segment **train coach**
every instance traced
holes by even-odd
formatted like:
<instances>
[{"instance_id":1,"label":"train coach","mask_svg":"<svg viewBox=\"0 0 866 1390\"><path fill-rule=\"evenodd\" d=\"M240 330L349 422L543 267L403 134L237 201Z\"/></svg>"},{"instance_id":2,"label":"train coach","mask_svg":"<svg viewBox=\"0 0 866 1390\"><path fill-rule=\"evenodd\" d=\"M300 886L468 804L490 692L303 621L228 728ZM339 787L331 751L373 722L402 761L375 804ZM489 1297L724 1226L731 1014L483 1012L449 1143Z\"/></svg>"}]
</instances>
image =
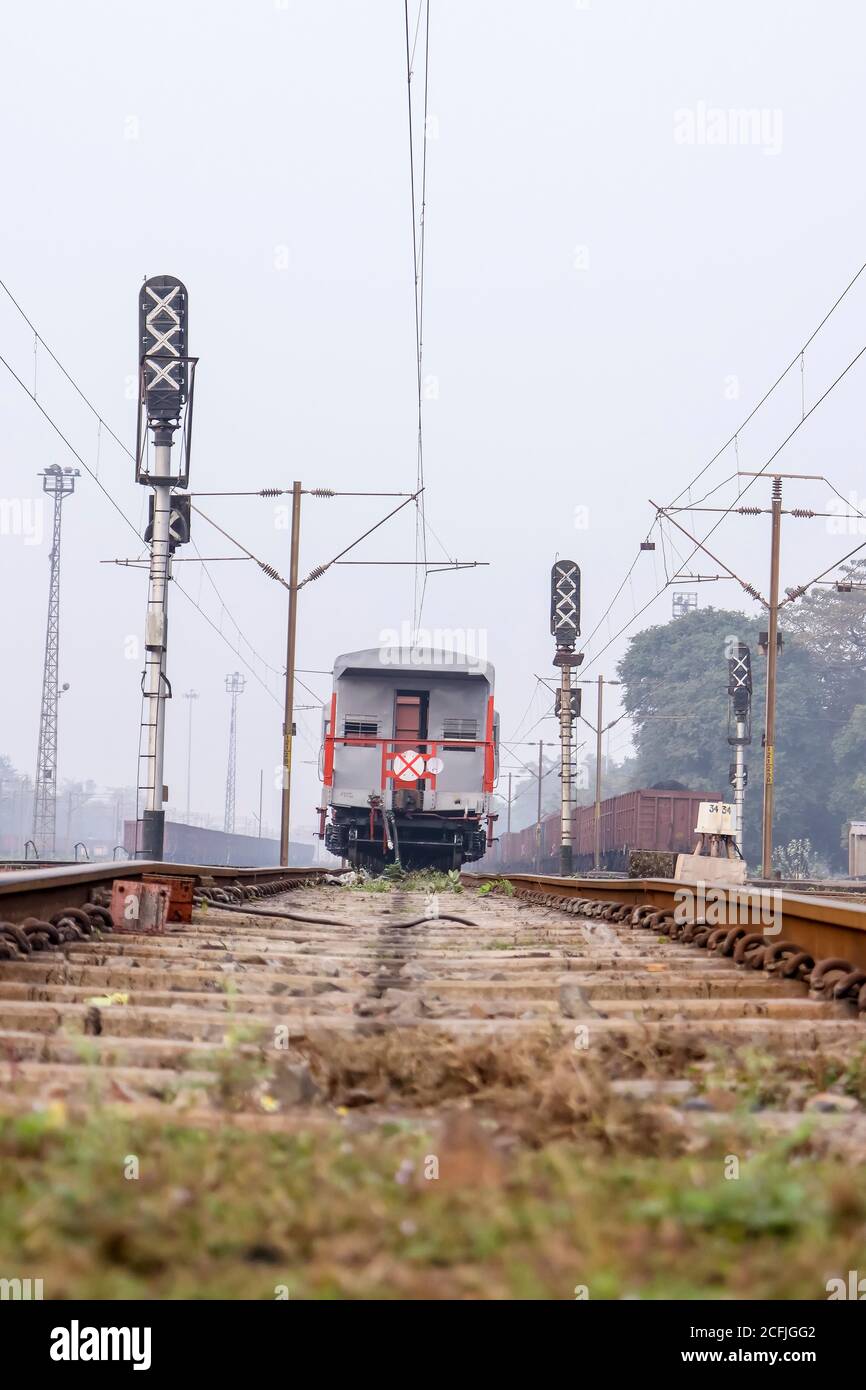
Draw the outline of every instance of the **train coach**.
<instances>
[{"instance_id":1,"label":"train coach","mask_svg":"<svg viewBox=\"0 0 866 1390\"><path fill-rule=\"evenodd\" d=\"M388 863L453 870L480 858L492 841L491 801L498 774L498 717L494 708L494 670L490 663L454 652L431 649L374 648L343 654L334 661L332 698L324 710L320 776L324 789L319 828L327 849L356 867L378 872Z\"/></svg>"}]
</instances>

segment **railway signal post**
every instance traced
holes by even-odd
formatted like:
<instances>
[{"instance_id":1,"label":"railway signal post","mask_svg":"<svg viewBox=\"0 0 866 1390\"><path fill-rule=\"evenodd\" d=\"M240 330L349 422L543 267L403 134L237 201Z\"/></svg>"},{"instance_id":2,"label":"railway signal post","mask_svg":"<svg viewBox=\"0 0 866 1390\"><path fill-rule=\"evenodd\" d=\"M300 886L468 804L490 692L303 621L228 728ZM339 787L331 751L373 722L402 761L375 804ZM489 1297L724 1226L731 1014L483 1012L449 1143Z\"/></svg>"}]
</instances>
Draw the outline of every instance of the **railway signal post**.
<instances>
[{"instance_id":1,"label":"railway signal post","mask_svg":"<svg viewBox=\"0 0 866 1390\"><path fill-rule=\"evenodd\" d=\"M729 675L728 688L729 700L728 743L735 749L735 760L730 769L730 781L734 791L734 838L741 856L745 859L743 847L743 819L744 797L748 774L744 759L746 745L751 744L751 715L752 681L749 646L738 642L729 659Z\"/></svg>"},{"instance_id":2,"label":"railway signal post","mask_svg":"<svg viewBox=\"0 0 866 1390\"><path fill-rule=\"evenodd\" d=\"M166 671L168 583L171 577L171 555L176 545L186 539L172 514L183 511L183 503L173 505L173 489L188 485L195 359L187 355L187 292L184 284L172 276L157 276L144 281L139 297L138 345L140 389L136 457L136 481L153 489L152 518L149 528L150 559L145 636L145 663L142 681L143 704L138 784L139 800L145 799L136 851L137 858L161 860L164 846L164 764L165 702L172 694ZM182 432L175 470L171 458L177 430Z\"/></svg>"},{"instance_id":3,"label":"railway signal post","mask_svg":"<svg viewBox=\"0 0 866 1390\"><path fill-rule=\"evenodd\" d=\"M550 625L556 644L554 664L560 670L560 687L557 693L556 710L560 723L561 767L561 812L560 875L569 877L573 870L572 775L573 725L580 712L580 690L572 690L571 671L582 663L583 656L574 651L576 639L580 634L580 569L574 561L560 560L552 566ZM539 768L539 799L540 795L541 772Z\"/></svg>"}]
</instances>

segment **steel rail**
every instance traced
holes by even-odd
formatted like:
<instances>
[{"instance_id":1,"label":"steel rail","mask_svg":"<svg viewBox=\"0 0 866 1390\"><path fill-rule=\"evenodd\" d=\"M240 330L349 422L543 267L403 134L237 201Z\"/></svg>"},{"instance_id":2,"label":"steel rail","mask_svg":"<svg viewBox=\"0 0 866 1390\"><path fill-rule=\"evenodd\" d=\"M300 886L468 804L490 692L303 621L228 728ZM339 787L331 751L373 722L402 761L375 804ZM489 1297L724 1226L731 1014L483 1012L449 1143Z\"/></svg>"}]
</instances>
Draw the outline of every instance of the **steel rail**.
<instances>
[{"instance_id":1,"label":"steel rail","mask_svg":"<svg viewBox=\"0 0 866 1390\"><path fill-rule=\"evenodd\" d=\"M666 934L678 908L679 929L670 934L693 941L703 928L724 933L729 938L724 954L732 954L737 962L785 972L782 956L793 958L795 948L812 962L800 961L800 978L807 978L814 965L823 966L818 976L823 986L827 960L840 961L833 968L837 983L844 975L866 971L866 904L762 885L731 885L697 880L560 878L556 876L506 872L491 874L464 874L469 882L508 880L518 893L551 906L561 906L560 899L607 905L598 915L613 915L614 908L648 909L643 919L653 918L652 927ZM861 981L851 981L852 997L857 998L866 984L866 972ZM748 947L741 950L737 939L730 938L739 928L741 941L749 936ZM682 926L690 926L695 934L682 937ZM866 1010L866 991L859 1006Z\"/></svg>"},{"instance_id":2,"label":"steel rail","mask_svg":"<svg viewBox=\"0 0 866 1390\"><path fill-rule=\"evenodd\" d=\"M15 923L37 910L44 917L70 907L81 908L100 889L110 890L115 879L138 880L145 876L176 877L193 877L196 889L228 883L254 888L287 879L306 881L321 879L324 874L343 871L317 866L288 868L279 866L247 868L173 863L139 860L121 860L90 864L14 870L0 873L0 919Z\"/></svg>"}]
</instances>

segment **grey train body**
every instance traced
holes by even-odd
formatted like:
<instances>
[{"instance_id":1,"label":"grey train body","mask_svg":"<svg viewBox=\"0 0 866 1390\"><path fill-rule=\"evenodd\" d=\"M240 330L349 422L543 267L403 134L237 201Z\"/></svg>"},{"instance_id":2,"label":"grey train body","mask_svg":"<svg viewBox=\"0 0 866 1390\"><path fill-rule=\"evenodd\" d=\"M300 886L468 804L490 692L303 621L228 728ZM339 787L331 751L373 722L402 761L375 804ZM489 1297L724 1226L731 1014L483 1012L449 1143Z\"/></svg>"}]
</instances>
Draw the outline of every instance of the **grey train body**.
<instances>
[{"instance_id":1,"label":"grey train body","mask_svg":"<svg viewBox=\"0 0 866 1390\"><path fill-rule=\"evenodd\" d=\"M326 848L355 866L377 871L395 861L406 867L456 868L483 855L488 843L493 789L498 771L498 720L493 707L494 673L492 665L467 655L434 649L374 648L341 655L334 664L332 699L324 712L321 769L325 795L320 809Z\"/></svg>"}]
</instances>

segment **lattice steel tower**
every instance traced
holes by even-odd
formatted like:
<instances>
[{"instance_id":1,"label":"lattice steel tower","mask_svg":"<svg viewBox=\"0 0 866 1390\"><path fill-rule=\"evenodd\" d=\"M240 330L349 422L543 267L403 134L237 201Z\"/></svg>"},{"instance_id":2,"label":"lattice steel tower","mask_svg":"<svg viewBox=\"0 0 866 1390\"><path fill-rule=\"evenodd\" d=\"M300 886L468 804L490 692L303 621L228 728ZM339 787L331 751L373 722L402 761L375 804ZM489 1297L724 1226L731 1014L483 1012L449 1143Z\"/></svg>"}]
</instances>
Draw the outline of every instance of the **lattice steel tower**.
<instances>
[{"instance_id":1,"label":"lattice steel tower","mask_svg":"<svg viewBox=\"0 0 866 1390\"><path fill-rule=\"evenodd\" d=\"M56 846L56 784L57 752L60 570L62 509L63 500L72 494L80 470L51 465L41 474L44 493L53 498L53 529L50 555L50 577L42 694L35 786L32 838L41 857L53 857Z\"/></svg>"},{"instance_id":2,"label":"lattice steel tower","mask_svg":"<svg viewBox=\"0 0 866 1390\"><path fill-rule=\"evenodd\" d=\"M224 832L234 833L235 827L236 750L237 698L245 690L246 678L237 672L225 677L225 689L231 696L231 706L228 763L227 769L224 824Z\"/></svg>"}]
</instances>

